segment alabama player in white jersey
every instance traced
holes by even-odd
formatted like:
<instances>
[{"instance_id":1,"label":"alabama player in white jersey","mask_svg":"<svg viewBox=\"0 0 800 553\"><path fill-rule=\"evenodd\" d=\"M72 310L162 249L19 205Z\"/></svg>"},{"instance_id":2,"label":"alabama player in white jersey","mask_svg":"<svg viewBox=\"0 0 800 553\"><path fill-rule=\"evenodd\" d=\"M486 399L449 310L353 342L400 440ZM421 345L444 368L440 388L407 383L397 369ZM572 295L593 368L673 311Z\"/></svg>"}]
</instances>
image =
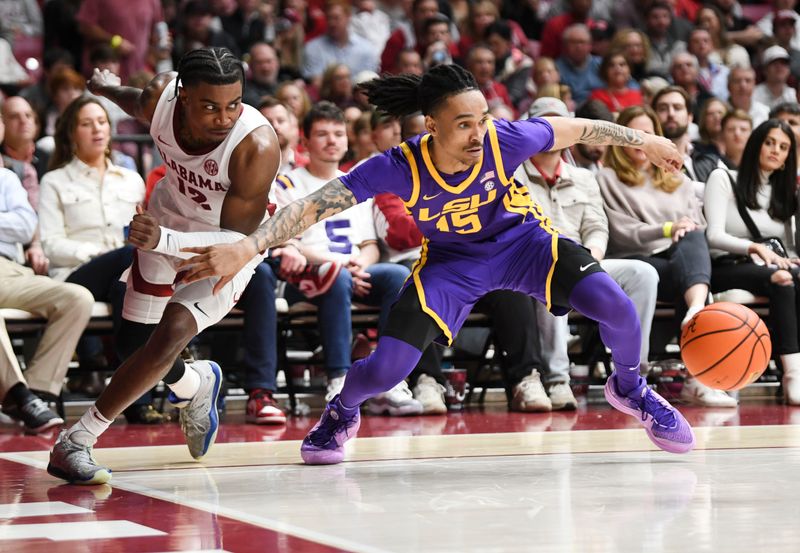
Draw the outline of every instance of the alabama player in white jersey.
<instances>
[{"instance_id":1,"label":"alabama player in white jersey","mask_svg":"<svg viewBox=\"0 0 800 553\"><path fill-rule=\"evenodd\" d=\"M280 163L280 149L273 129L257 110L241 103L245 76L241 62L226 49L209 48L190 51L180 61L177 72L157 75L144 90L121 86L118 76L96 70L89 84L90 90L115 102L129 114L150 125L150 133L167 167L166 177L157 184L146 212L140 209L130 226L129 241L138 248L129 274L123 314L125 339L138 338L141 345L119 368L104 392L76 425L61 433L52 451L48 468L50 474L77 484L99 484L110 480L111 471L94 463L90 449L112 420L137 398L162 380L171 388L170 400L180 408L181 426L192 456L197 459L205 455L216 437L218 423L216 405L222 378L219 366L210 360L184 364L179 354L195 335L223 318L238 300L262 256L257 255L234 277L183 285L176 269L179 262L192 254L181 253L182 248L236 241L253 232L264 219L269 190Z\"/></svg>"}]
</instances>

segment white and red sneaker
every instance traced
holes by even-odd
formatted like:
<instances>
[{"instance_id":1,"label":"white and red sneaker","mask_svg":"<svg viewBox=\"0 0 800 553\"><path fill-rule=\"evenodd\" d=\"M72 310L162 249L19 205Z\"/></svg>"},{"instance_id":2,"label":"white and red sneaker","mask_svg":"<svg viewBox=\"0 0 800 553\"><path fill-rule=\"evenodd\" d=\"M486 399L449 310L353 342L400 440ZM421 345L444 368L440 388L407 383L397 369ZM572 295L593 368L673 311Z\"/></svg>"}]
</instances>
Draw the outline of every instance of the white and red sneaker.
<instances>
[{"instance_id":1,"label":"white and red sneaker","mask_svg":"<svg viewBox=\"0 0 800 553\"><path fill-rule=\"evenodd\" d=\"M337 277L342 267L341 263L334 261L318 264L308 264L302 272L288 277L284 280L295 286L308 298L312 298L324 294L331 288Z\"/></svg>"},{"instance_id":2,"label":"white and red sneaker","mask_svg":"<svg viewBox=\"0 0 800 553\"><path fill-rule=\"evenodd\" d=\"M270 425L282 425L286 424L286 415L273 398L273 391L262 389L256 389L250 392L246 408L246 423Z\"/></svg>"}]
</instances>

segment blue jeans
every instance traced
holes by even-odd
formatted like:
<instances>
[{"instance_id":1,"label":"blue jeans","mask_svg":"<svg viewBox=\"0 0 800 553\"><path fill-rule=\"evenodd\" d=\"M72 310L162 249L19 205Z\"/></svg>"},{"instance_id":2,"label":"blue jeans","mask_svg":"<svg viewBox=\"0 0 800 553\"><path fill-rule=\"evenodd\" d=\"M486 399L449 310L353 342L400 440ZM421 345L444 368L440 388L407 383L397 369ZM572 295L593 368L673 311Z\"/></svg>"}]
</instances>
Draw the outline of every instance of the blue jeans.
<instances>
[{"instance_id":1,"label":"blue jeans","mask_svg":"<svg viewBox=\"0 0 800 553\"><path fill-rule=\"evenodd\" d=\"M371 290L366 297L353 297L353 284L351 274L343 267L331 289L323 295L310 299L305 298L301 292L292 286L287 286L286 299L290 304L302 301L308 301L318 306L318 321L322 344L325 355L325 366L329 379L344 375L351 365L352 330L351 307L352 301L373 306L380 306L379 333L383 329L391 307L398 297L399 292L410 272L405 266L391 263L376 263L365 269L370 275Z\"/></svg>"},{"instance_id":2,"label":"blue jeans","mask_svg":"<svg viewBox=\"0 0 800 553\"><path fill-rule=\"evenodd\" d=\"M249 391L259 388L276 391L277 355L277 319L275 303L276 276L267 263L259 263L236 307L244 311L244 326L242 334L244 350L244 364L247 370L244 383L245 389Z\"/></svg>"}]
</instances>

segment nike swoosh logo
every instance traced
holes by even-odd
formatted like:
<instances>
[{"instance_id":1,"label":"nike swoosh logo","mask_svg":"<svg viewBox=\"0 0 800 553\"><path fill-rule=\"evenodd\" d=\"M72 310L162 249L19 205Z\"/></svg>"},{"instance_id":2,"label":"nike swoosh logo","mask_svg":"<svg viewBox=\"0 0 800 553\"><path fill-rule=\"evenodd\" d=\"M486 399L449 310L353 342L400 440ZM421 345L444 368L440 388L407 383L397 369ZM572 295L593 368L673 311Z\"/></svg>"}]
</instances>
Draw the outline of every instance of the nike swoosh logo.
<instances>
[{"instance_id":1,"label":"nike swoosh logo","mask_svg":"<svg viewBox=\"0 0 800 553\"><path fill-rule=\"evenodd\" d=\"M161 134L157 135L157 140L162 143L168 146L170 146L170 144L162 139L160 135Z\"/></svg>"},{"instance_id":2,"label":"nike swoosh logo","mask_svg":"<svg viewBox=\"0 0 800 553\"><path fill-rule=\"evenodd\" d=\"M208 318L209 317L207 313L199 306L199 302L196 302L193 304L195 308Z\"/></svg>"},{"instance_id":3,"label":"nike swoosh logo","mask_svg":"<svg viewBox=\"0 0 800 553\"><path fill-rule=\"evenodd\" d=\"M168 250L171 249L171 234L169 233L168 232L166 238L167 248Z\"/></svg>"},{"instance_id":4,"label":"nike swoosh logo","mask_svg":"<svg viewBox=\"0 0 800 553\"><path fill-rule=\"evenodd\" d=\"M431 196L425 195L423 195L423 200L430 200L434 199L442 194L442 192L440 192L436 194Z\"/></svg>"},{"instance_id":5,"label":"nike swoosh logo","mask_svg":"<svg viewBox=\"0 0 800 553\"><path fill-rule=\"evenodd\" d=\"M579 270L581 272L583 272L593 265L596 265L597 263L598 262L593 262L581 267L580 265Z\"/></svg>"}]
</instances>

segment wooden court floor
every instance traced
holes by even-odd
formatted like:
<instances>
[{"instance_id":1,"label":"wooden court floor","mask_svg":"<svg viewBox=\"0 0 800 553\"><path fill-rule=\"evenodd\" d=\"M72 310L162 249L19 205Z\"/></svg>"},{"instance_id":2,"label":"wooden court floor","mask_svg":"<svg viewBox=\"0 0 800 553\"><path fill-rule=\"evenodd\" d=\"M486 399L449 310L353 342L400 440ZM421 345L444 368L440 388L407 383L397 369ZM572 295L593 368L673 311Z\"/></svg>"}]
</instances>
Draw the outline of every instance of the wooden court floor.
<instances>
[{"instance_id":1,"label":"wooden court floor","mask_svg":"<svg viewBox=\"0 0 800 553\"><path fill-rule=\"evenodd\" d=\"M682 408L697 432L698 448L682 457L655 450L635 421L601 404L582 404L576 413L510 414L502 407L474 408L440 417L365 417L358 439L349 444L347 462L336 466L310 467L300 464L299 441L316 418L292 417L286 427L259 427L244 424L240 416L227 417L213 451L200 464L191 460L175 423L156 428L119 424L111 428L95 451L97 459L115 470L111 486L79 487L65 485L45 473L47 451L55 435L27 437L14 427L0 426L0 551L95 552L115 551L438 552L694 552L800 552L800 408L789 408L770 401L748 401L733 410Z\"/></svg>"}]
</instances>

